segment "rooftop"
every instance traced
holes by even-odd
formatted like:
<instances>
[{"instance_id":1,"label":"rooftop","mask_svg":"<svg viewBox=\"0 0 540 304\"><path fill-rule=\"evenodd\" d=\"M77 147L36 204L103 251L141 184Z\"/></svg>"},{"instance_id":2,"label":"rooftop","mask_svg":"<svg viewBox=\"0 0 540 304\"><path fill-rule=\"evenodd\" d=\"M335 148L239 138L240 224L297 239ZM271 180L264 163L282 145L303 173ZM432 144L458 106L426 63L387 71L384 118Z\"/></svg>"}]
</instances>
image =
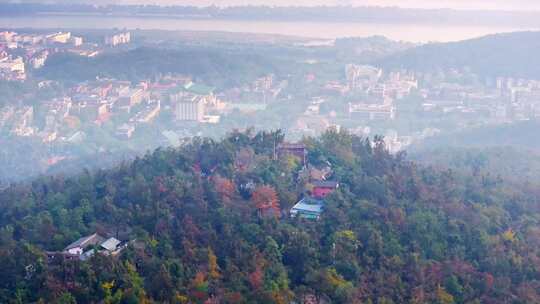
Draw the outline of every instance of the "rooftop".
<instances>
[{"instance_id":1,"label":"rooftop","mask_svg":"<svg viewBox=\"0 0 540 304\"><path fill-rule=\"evenodd\" d=\"M209 95L213 93L215 89L215 88L207 86L200 84L196 84L192 82L190 82L184 86L184 89L188 91L189 92L200 95Z\"/></svg>"},{"instance_id":2,"label":"rooftop","mask_svg":"<svg viewBox=\"0 0 540 304\"><path fill-rule=\"evenodd\" d=\"M282 143L277 147L280 149L304 149L307 147L302 143Z\"/></svg>"},{"instance_id":3,"label":"rooftop","mask_svg":"<svg viewBox=\"0 0 540 304\"><path fill-rule=\"evenodd\" d=\"M295 205L293 206L292 211L308 212L313 213L321 213L324 205L323 201L307 197L306 197L301 200Z\"/></svg>"},{"instance_id":4,"label":"rooftop","mask_svg":"<svg viewBox=\"0 0 540 304\"><path fill-rule=\"evenodd\" d=\"M80 247L82 248L87 247L92 245L96 245L101 243L106 239L95 232L94 234L87 236L81 238L67 246L63 251L67 251L74 248Z\"/></svg>"},{"instance_id":5,"label":"rooftop","mask_svg":"<svg viewBox=\"0 0 540 304\"><path fill-rule=\"evenodd\" d=\"M312 183L314 187L329 188L334 188L334 189L339 187L339 183L336 181L313 181Z\"/></svg>"},{"instance_id":6,"label":"rooftop","mask_svg":"<svg viewBox=\"0 0 540 304\"><path fill-rule=\"evenodd\" d=\"M109 251L114 251L121 242L117 239L113 237L111 237L102 243L100 246Z\"/></svg>"}]
</instances>

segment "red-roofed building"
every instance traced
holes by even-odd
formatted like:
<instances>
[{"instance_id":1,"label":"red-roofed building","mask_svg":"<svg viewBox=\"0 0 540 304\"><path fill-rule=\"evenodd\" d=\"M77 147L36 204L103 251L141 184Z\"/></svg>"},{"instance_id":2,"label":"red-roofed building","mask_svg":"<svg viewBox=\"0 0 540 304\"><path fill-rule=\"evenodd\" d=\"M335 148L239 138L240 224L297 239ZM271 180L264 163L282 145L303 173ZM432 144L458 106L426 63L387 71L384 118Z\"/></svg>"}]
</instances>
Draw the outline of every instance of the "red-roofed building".
<instances>
[{"instance_id":1,"label":"red-roofed building","mask_svg":"<svg viewBox=\"0 0 540 304\"><path fill-rule=\"evenodd\" d=\"M324 198L339 188L339 183L334 181L315 181L311 184L313 184L312 196L316 198L320 199Z\"/></svg>"}]
</instances>

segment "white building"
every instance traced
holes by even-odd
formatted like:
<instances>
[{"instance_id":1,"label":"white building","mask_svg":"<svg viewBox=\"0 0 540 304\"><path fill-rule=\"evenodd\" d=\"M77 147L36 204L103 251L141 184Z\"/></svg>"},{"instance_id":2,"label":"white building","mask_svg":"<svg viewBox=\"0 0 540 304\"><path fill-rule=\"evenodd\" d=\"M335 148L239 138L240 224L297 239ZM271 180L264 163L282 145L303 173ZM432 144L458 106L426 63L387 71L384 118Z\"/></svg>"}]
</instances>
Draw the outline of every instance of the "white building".
<instances>
[{"instance_id":1,"label":"white building","mask_svg":"<svg viewBox=\"0 0 540 304\"><path fill-rule=\"evenodd\" d=\"M107 238L100 235L96 233L86 236L81 238L66 247L63 251L64 254L79 256L80 260L86 260L96 253L95 247L100 253L107 255L114 255L120 251L126 246L118 246L122 243L119 240L113 237Z\"/></svg>"},{"instance_id":2,"label":"white building","mask_svg":"<svg viewBox=\"0 0 540 304\"><path fill-rule=\"evenodd\" d=\"M82 37L72 36L69 40L69 42L75 46L79 46L83 44L83 39Z\"/></svg>"},{"instance_id":3,"label":"white building","mask_svg":"<svg viewBox=\"0 0 540 304\"><path fill-rule=\"evenodd\" d=\"M97 245L101 243L106 239L96 233L93 234L88 236L86 236L81 238L67 246L64 250L64 252L71 254L77 255L81 255L84 251L84 249L94 245Z\"/></svg>"},{"instance_id":4,"label":"white building","mask_svg":"<svg viewBox=\"0 0 540 304\"><path fill-rule=\"evenodd\" d=\"M355 104L349 103L349 114L351 118L363 119L370 120L393 120L395 117L395 108L390 104Z\"/></svg>"},{"instance_id":5,"label":"white building","mask_svg":"<svg viewBox=\"0 0 540 304\"><path fill-rule=\"evenodd\" d=\"M71 38L71 32L59 32L53 34L47 35L47 41L50 43L60 43L65 44L69 42Z\"/></svg>"},{"instance_id":6,"label":"white building","mask_svg":"<svg viewBox=\"0 0 540 304\"><path fill-rule=\"evenodd\" d=\"M7 42L11 42L17 34L17 33L9 31L4 31L0 32L0 41Z\"/></svg>"},{"instance_id":7,"label":"white building","mask_svg":"<svg viewBox=\"0 0 540 304\"><path fill-rule=\"evenodd\" d=\"M205 113L205 108L204 99L200 96L188 93L183 92L171 96L171 100L175 106L175 116L177 120L184 121L203 121Z\"/></svg>"},{"instance_id":8,"label":"white building","mask_svg":"<svg viewBox=\"0 0 540 304\"><path fill-rule=\"evenodd\" d=\"M30 59L30 63L34 69L38 69L44 66L49 54L47 50L44 51L38 54Z\"/></svg>"},{"instance_id":9,"label":"white building","mask_svg":"<svg viewBox=\"0 0 540 304\"><path fill-rule=\"evenodd\" d=\"M382 70L373 66L363 65L348 64L345 69L346 76L349 89L355 89L359 87L364 83L374 84L381 78L382 74Z\"/></svg>"},{"instance_id":10,"label":"white building","mask_svg":"<svg viewBox=\"0 0 540 304\"><path fill-rule=\"evenodd\" d=\"M124 33L119 33L114 35L108 36L105 37L105 44L113 47L122 44L126 44L130 43L131 39L131 33L129 32L122 32Z\"/></svg>"},{"instance_id":11,"label":"white building","mask_svg":"<svg viewBox=\"0 0 540 304\"><path fill-rule=\"evenodd\" d=\"M26 73L25 72L25 67L23 59L20 57L15 58L9 57L3 57L5 58L0 58L0 70L4 70L4 72L18 72L22 74Z\"/></svg>"}]
</instances>

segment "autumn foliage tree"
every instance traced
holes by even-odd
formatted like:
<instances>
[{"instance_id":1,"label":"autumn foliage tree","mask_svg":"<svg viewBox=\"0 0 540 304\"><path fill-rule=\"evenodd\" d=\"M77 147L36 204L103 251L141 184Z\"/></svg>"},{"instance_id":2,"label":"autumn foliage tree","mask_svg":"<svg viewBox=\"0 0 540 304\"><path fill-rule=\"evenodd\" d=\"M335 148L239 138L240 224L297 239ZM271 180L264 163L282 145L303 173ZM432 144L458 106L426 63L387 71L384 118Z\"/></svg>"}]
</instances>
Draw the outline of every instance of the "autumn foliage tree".
<instances>
[{"instance_id":1,"label":"autumn foliage tree","mask_svg":"<svg viewBox=\"0 0 540 304\"><path fill-rule=\"evenodd\" d=\"M215 189L219 196L222 202L226 204L230 203L234 197L235 192L236 190L235 185L230 179L224 178L220 176L217 176L213 178Z\"/></svg>"},{"instance_id":2,"label":"autumn foliage tree","mask_svg":"<svg viewBox=\"0 0 540 304\"><path fill-rule=\"evenodd\" d=\"M285 217L277 219L280 212L288 210L305 191L299 166L288 165L285 158L274 158L274 146L280 142L280 134L237 134L222 141L196 140L176 149L161 149L113 169L64 178L48 177L28 183L13 184L0 192L0 303L156 303L207 304L268 303L337 303L540 303L540 191L497 183L494 187L489 176L463 176L455 172L422 166L387 153L380 138L375 144L363 138L333 130L318 138L305 138L310 166L331 166L333 179L340 182L339 190L325 199L323 213L318 220ZM80 237L95 232L105 235L117 235L127 246L116 256L97 254L85 261L48 258L50 252L61 252L64 247ZM241 149L249 152L247 171L235 168L235 159ZM256 213L271 220L248 215Z\"/></svg>"},{"instance_id":3,"label":"autumn foliage tree","mask_svg":"<svg viewBox=\"0 0 540 304\"><path fill-rule=\"evenodd\" d=\"M252 197L252 201L260 216L279 216L280 208L279 202L278 195L276 191L273 187L267 185L263 185L256 188L253 192Z\"/></svg>"}]
</instances>

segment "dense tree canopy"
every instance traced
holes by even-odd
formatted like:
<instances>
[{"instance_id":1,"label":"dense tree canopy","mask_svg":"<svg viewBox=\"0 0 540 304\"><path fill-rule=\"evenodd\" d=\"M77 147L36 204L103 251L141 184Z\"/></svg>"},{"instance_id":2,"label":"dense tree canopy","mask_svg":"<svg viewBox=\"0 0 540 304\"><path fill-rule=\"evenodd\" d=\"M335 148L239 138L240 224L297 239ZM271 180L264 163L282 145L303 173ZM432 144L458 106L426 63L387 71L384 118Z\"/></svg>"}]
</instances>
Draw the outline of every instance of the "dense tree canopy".
<instances>
[{"instance_id":1,"label":"dense tree canopy","mask_svg":"<svg viewBox=\"0 0 540 304\"><path fill-rule=\"evenodd\" d=\"M339 189L327 197L323 214L319 221L288 218L287 212L306 190L301 164L287 157L276 160L274 147L284 139L280 131L255 134L234 132L220 142L199 137L180 149L161 149L111 170L84 173L72 178L45 177L30 183L14 185L0 193L0 303L285 303L317 300L326 303L538 303L540 299L540 225L539 192L507 186L504 181L483 176L457 176L453 172L421 167L404 159L404 155L389 155L379 138L372 142L343 132L329 131L321 137L304 139L311 165L332 164L333 178L341 183ZM112 257L98 254L86 261L47 260L45 251L60 250L79 237L97 232L132 241L120 256ZM277 216L260 216L260 207L280 208Z\"/></svg>"}]
</instances>

